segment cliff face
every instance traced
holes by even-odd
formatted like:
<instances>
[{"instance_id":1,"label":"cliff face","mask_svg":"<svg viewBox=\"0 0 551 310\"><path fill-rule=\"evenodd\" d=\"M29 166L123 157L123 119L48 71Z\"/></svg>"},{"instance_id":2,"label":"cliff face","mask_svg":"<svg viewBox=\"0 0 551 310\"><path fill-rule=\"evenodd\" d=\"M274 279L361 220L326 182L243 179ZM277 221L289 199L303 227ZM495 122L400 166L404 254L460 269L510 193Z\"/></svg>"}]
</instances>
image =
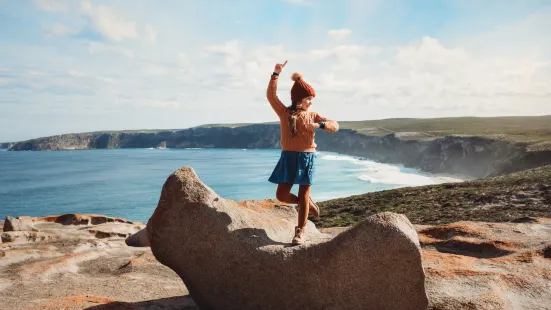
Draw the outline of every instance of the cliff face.
<instances>
[{"instance_id":1,"label":"cliff face","mask_svg":"<svg viewBox=\"0 0 551 310\"><path fill-rule=\"evenodd\" d=\"M450 136L430 141L402 140L391 134L384 136L368 136L349 129L342 129L335 133L318 130L316 136L318 150L335 152L368 158L380 162L398 164L432 173L459 174L476 178L513 172L544 165L551 164L551 153L547 151L528 151L524 145L478 137L466 137ZM151 133L108 133L70 134L37 139L16 143L10 146L9 150L60 150L116 148L147 148L165 144L169 148L259 148L268 149L279 148L279 124L256 124L247 126L232 128L228 127L194 128L177 131L170 131Z\"/></svg>"},{"instance_id":2,"label":"cliff face","mask_svg":"<svg viewBox=\"0 0 551 310\"><path fill-rule=\"evenodd\" d=\"M391 134L380 137L368 136L350 131L339 136L323 133L320 137L320 150L336 151L347 154L365 157L380 162L398 164L402 164L407 167L418 168L425 172L436 173L457 174L477 178L485 177L493 173L505 162L511 161L514 157L525 153L525 148L521 145L478 137L460 137L450 136L430 141L402 140ZM543 165L539 162L536 166ZM329 140L324 142L322 138Z\"/></svg>"},{"instance_id":3,"label":"cliff face","mask_svg":"<svg viewBox=\"0 0 551 310\"><path fill-rule=\"evenodd\" d=\"M23 141L13 145L8 149L12 151L31 150L64 150L87 149L122 148L144 148L155 147L165 142L167 148L279 148L279 125L264 125L260 124L236 128L222 127L205 128L201 127L182 130L151 133L98 133L68 134Z\"/></svg>"}]
</instances>

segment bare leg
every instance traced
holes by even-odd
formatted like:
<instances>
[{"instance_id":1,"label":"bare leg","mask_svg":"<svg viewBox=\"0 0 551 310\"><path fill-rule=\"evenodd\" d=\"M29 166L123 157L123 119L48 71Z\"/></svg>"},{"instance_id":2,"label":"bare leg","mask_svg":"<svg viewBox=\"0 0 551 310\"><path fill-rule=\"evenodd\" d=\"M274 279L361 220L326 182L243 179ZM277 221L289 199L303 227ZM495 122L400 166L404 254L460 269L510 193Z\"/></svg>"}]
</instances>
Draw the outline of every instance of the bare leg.
<instances>
[{"instance_id":1,"label":"bare leg","mask_svg":"<svg viewBox=\"0 0 551 310\"><path fill-rule=\"evenodd\" d=\"M299 211L298 222L298 227L302 227L306 226L309 209L309 205L310 185L300 185L299 187L298 200L298 207Z\"/></svg>"},{"instance_id":2,"label":"bare leg","mask_svg":"<svg viewBox=\"0 0 551 310\"><path fill-rule=\"evenodd\" d=\"M293 186L293 184L283 183L279 183L277 189L276 194L276 198L280 201L286 203L293 204L297 204L300 202L299 201L298 197L290 192Z\"/></svg>"}]
</instances>

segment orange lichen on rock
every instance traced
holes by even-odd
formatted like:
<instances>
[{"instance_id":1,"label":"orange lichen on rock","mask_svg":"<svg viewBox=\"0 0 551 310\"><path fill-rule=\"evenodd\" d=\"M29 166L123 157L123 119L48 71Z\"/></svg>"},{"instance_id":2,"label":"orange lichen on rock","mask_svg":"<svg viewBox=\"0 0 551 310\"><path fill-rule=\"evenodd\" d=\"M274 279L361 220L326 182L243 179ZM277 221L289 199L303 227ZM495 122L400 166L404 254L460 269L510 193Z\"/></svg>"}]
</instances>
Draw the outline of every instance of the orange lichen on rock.
<instances>
[{"instance_id":1,"label":"orange lichen on rock","mask_svg":"<svg viewBox=\"0 0 551 310\"><path fill-rule=\"evenodd\" d=\"M430 251L423 249L422 254L424 262L429 265L439 266L443 268L457 268L472 269L473 267L473 263L478 259L473 257L453 254Z\"/></svg>"},{"instance_id":2,"label":"orange lichen on rock","mask_svg":"<svg viewBox=\"0 0 551 310\"><path fill-rule=\"evenodd\" d=\"M501 274L499 279L509 287L513 289L527 289L533 286L533 282L528 279L528 276L522 276L511 274Z\"/></svg>"},{"instance_id":3,"label":"orange lichen on rock","mask_svg":"<svg viewBox=\"0 0 551 310\"><path fill-rule=\"evenodd\" d=\"M438 269L430 267L426 267L425 271L430 277L451 278L474 277L477 276L489 276L496 274L493 272L464 269Z\"/></svg>"},{"instance_id":4,"label":"orange lichen on rock","mask_svg":"<svg viewBox=\"0 0 551 310\"><path fill-rule=\"evenodd\" d=\"M43 257L45 257L58 256L59 254L53 251L44 250L32 249L16 249L12 250L0 250L0 258L2 258L7 257L5 258L13 257L29 255L37 255Z\"/></svg>"},{"instance_id":5,"label":"orange lichen on rock","mask_svg":"<svg viewBox=\"0 0 551 310\"><path fill-rule=\"evenodd\" d=\"M537 251L523 251L525 252L521 252L516 255L511 255L502 257L492 258L491 261L498 263L531 263L534 261L534 257L538 255Z\"/></svg>"},{"instance_id":6,"label":"orange lichen on rock","mask_svg":"<svg viewBox=\"0 0 551 310\"><path fill-rule=\"evenodd\" d=\"M153 255L152 253L143 253L139 255L136 258L132 259L117 269L122 269L128 267L150 263L154 263L157 261Z\"/></svg>"},{"instance_id":7,"label":"orange lichen on rock","mask_svg":"<svg viewBox=\"0 0 551 310\"><path fill-rule=\"evenodd\" d=\"M441 239L437 239L420 233L418 234L419 240L421 245L429 245L434 243L441 242Z\"/></svg>"},{"instance_id":8,"label":"orange lichen on rock","mask_svg":"<svg viewBox=\"0 0 551 310\"><path fill-rule=\"evenodd\" d=\"M21 216L17 218L19 219L36 223L41 222L52 222L59 223L65 225L94 225L111 222L115 222L132 224L133 222L127 220L122 218L110 217L104 215L92 214L65 214L61 215L56 215L41 217L37 217Z\"/></svg>"},{"instance_id":9,"label":"orange lichen on rock","mask_svg":"<svg viewBox=\"0 0 551 310\"><path fill-rule=\"evenodd\" d=\"M477 271L474 268L474 264L477 258L467 256L443 253L432 251L423 250L422 252L424 263L426 273L431 276L436 276L446 278L450 278L466 276L472 276L489 274L487 272Z\"/></svg>"},{"instance_id":10,"label":"orange lichen on rock","mask_svg":"<svg viewBox=\"0 0 551 310\"><path fill-rule=\"evenodd\" d=\"M258 210L274 208L277 202L277 200L267 199L263 199L265 200L257 200L259 201L253 200L245 200L237 202L236 201L237 206L238 206L258 211Z\"/></svg>"},{"instance_id":11,"label":"orange lichen on rock","mask_svg":"<svg viewBox=\"0 0 551 310\"><path fill-rule=\"evenodd\" d=\"M475 227L470 223L459 222L450 224L431 227L423 229L418 232L420 236L422 235L427 236L433 239L447 240L455 236L459 236L481 238L485 239L488 238L489 232L490 230L478 227Z\"/></svg>"}]
</instances>

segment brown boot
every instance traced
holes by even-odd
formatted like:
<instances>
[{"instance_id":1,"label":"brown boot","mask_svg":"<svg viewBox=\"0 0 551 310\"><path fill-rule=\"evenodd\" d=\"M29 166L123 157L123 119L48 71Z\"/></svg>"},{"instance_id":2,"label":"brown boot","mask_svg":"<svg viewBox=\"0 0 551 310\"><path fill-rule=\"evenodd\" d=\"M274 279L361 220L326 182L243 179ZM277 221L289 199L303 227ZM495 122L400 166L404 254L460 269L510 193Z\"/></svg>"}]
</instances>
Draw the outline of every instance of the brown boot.
<instances>
[{"instance_id":1,"label":"brown boot","mask_svg":"<svg viewBox=\"0 0 551 310\"><path fill-rule=\"evenodd\" d=\"M295 226L295 234L292 240L292 244L296 245L303 244L305 240L305 236L304 235L305 231L305 227L300 228L302 227Z\"/></svg>"},{"instance_id":2,"label":"brown boot","mask_svg":"<svg viewBox=\"0 0 551 310\"><path fill-rule=\"evenodd\" d=\"M320 214L320 210L317 204L313 201L311 197L309 197L309 212L315 220L319 220Z\"/></svg>"}]
</instances>

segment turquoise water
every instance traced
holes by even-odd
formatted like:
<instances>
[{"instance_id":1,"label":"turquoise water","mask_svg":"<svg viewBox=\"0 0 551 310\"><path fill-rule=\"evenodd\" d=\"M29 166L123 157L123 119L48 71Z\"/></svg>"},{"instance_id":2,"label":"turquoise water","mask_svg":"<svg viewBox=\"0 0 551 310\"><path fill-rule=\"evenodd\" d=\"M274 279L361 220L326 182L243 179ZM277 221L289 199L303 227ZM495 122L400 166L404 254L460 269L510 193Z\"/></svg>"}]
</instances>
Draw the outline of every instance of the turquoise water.
<instances>
[{"instance_id":1,"label":"turquoise water","mask_svg":"<svg viewBox=\"0 0 551 310\"><path fill-rule=\"evenodd\" d=\"M33 152L14 152L0 151L0 218L7 216L41 216L68 213L94 213L122 217L135 221L146 222L156 207L163 183L171 173L183 166L192 166L202 181L223 197L235 200L275 198L276 185L267 181L280 155L280 150L200 149L105 149L100 150L51 151ZM318 152L316 184L312 187L311 194L316 201L399 187L440 183L458 180L419 173L414 170L391 165L386 165L329 152ZM298 187L293 187L293 192L297 193Z\"/></svg>"}]
</instances>

